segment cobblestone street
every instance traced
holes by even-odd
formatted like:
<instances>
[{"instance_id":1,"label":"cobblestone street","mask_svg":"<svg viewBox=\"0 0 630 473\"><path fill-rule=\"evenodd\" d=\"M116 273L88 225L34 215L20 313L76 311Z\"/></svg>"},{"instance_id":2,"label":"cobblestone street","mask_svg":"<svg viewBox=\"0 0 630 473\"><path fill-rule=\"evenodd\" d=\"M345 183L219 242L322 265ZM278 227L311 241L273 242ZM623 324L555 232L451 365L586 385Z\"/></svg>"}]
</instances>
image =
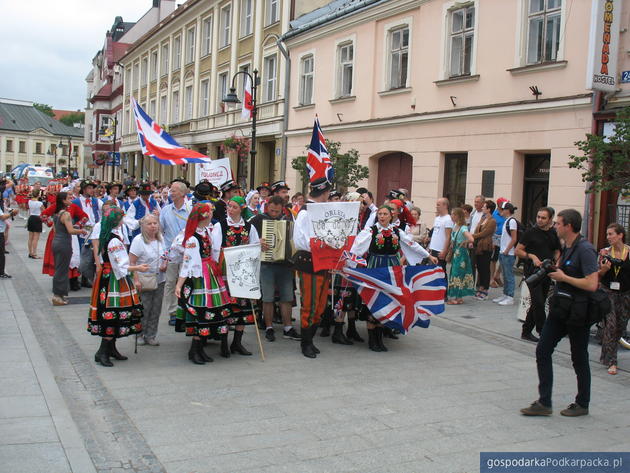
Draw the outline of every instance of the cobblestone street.
<instances>
[{"instance_id":1,"label":"cobblestone street","mask_svg":"<svg viewBox=\"0 0 630 473\"><path fill-rule=\"evenodd\" d=\"M629 409L630 353L620 348L620 373L611 377L599 363L599 346L592 344L590 352L593 376L591 414L581 418L562 418L558 411L574 400L575 380L565 340L555 357L554 416L547 418L525 418L518 411L536 398L535 345L521 340L515 307L500 307L490 302L467 301L463 306L449 306L426 330L418 329L399 340L386 340L389 353L370 353L365 343L342 347L318 336L315 341L322 353L315 361L301 356L298 342L281 339L264 345L267 361L259 360L254 329L247 327L244 343L255 356L224 359L218 355L218 343L210 343L207 350L215 362L201 367L187 361L188 339L160 321L160 347L140 346L134 356L132 338L121 341L118 348L130 358L110 369L95 365L93 358L99 340L85 332L89 290L72 293L69 307L50 306L50 278L41 274L41 261L26 258L26 233L21 220L16 220L11 231L7 270L14 278L0 282L0 471L10 473L60 472L167 472L171 473L232 472L478 472L480 451L625 451L630 431Z\"/></svg>"}]
</instances>

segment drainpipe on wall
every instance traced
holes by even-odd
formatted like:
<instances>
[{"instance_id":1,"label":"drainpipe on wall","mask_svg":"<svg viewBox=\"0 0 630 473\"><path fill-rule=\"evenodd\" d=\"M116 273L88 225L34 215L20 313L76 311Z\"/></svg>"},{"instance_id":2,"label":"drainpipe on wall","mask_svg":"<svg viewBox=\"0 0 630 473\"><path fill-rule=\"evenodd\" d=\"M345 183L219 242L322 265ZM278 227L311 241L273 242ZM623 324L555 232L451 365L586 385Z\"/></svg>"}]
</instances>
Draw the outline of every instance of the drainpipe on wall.
<instances>
[{"instance_id":1,"label":"drainpipe on wall","mask_svg":"<svg viewBox=\"0 0 630 473\"><path fill-rule=\"evenodd\" d=\"M283 111L282 143L281 167L280 174L281 181L286 179L287 151L287 146L288 140L286 133L288 126L289 100L291 66L289 54L288 52L282 43L282 40L279 36L275 35L276 39L276 43L278 48L284 57L285 59L285 75Z\"/></svg>"}]
</instances>

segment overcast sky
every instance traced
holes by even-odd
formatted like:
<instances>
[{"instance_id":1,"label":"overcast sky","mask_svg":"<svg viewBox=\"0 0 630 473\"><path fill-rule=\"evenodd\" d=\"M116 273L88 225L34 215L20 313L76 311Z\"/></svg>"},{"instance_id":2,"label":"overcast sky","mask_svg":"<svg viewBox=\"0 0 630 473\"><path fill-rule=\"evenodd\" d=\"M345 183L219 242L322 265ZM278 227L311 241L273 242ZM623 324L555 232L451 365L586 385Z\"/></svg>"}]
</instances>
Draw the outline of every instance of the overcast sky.
<instances>
[{"instance_id":1,"label":"overcast sky","mask_svg":"<svg viewBox=\"0 0 630 473\"><path fill-rule=\"evenodd\" d=\"M77 110L85 108L86 87L85 78L91 69L91 60L104 44L105 34L111 27L116 16L122 16L124 21L135 22L152 7L152 0L0 0L0 97L30 101L48 104L57 109Z\"/></svg>"}]
</instances>

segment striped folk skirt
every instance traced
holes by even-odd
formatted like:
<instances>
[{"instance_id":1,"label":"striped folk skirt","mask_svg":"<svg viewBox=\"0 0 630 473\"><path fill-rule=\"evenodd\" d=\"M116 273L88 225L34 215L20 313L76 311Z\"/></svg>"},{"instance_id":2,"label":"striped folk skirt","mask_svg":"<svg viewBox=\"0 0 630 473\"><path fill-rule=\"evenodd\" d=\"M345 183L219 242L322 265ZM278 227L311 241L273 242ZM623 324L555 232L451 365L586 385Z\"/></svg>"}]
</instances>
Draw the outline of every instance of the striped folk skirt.
<instances>
[{"instance_id":1,"label":"striped folk skirt","mask_svg":"<svg viewBox=\"0 0 630 473\"><path fill-rule=\"evenodd\" d=\"M130 276L128 275L120 279L116 279L110 263L104 263L102 271L97 273L93 284L90 310L87 329L92 335L104 337L120 338L143 332L141 320L143 313L143 309L137 292Z\"/></svg>"},{"instance_id":2,"label":"striped folk skirt","mask_svg":"<svg viewBox=\"0 0 630 473\"><path fill-rule=\"evenodd\" d=\"M219 272L218 265L210 258L202 258L202 277L190 277L185 280L181 290L181 296L178 302L177 316L175 330L179 332L185 331L187 336L199 336L203 337L214 336L228 332L226 319L230 318L231 312L230 307L231 299L224 282Z\"/></svg>"}]
</instances>

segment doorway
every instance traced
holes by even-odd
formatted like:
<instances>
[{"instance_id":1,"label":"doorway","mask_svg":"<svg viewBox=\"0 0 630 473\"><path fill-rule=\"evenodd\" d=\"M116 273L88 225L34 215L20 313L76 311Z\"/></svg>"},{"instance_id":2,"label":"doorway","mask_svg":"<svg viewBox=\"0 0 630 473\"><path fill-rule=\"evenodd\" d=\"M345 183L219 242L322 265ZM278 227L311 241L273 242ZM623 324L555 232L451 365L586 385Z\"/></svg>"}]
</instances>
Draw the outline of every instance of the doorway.
<instances>
[{"instance_id":1,"label":"doorway","mask_svg":"<svg viewBox=\"0 0 630 473\"><path fill-rule=\"evenodd\" d=\"M547 206L548 198L549 177L550 167L550 154L526 154L524 157L524 185L522 215L521 221L525 228L536 225L536 215L539 208Z\"/></svg>"},{"instance_id":2,"label":"doorway","mask_svg":"<svg viewBox=\"0 0 630 473\"><path fill-rule=\"evenodd\" d=\"M383 202L390 190L404 188L408 190L412 195L412 185L413 161L411 156L405 153L399 152L383 155L378 162L378 177L376 202L379 204ZM411 201L411 195L406 197Z\"/></svg>"}]
</instances>

